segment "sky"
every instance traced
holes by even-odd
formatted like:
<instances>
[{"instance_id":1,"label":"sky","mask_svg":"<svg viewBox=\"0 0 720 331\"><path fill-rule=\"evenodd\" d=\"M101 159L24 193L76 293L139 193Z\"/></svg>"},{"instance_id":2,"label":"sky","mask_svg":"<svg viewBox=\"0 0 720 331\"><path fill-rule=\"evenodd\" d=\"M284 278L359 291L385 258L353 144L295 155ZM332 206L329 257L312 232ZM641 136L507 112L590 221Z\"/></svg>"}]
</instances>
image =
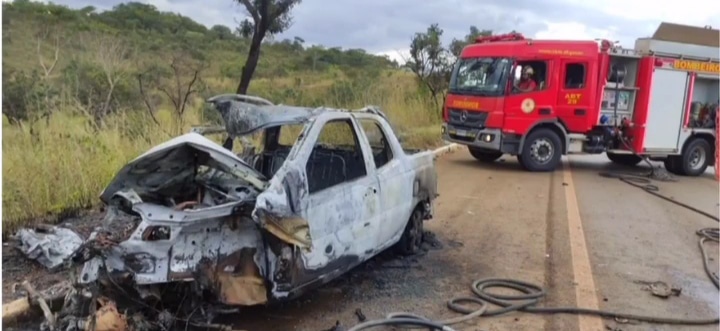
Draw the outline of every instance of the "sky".
<instances>
[{"instance_id":1,"label":"sky","mask_svg":"<svg viewBox=\"0 0 720 331\"><path fill-rule=\"evenodd\" d=\"M685 0L681 2L643 0L390 0L304 0L292 10L293 25L285 32L275 38L286 38L301 37L309 44L321 44L328 47L362 48L373 54L383 54L400 61L406 56L413 33L424 31L431 23L437 23L444 30L443 41L448 44L453 38L462 38L467 34L471 25L498 32L519 31L527 37L561 39L591 39L602 38L618 41L625 47L633 48L635 39L650 36L662 21L701 26L710 25L714 28L720 28L720 7L715 0ZM155 5L159 10L177 12L210 27L218 23L233 28L248 15L243 6L234 0L135 0ZM110 9L123 0L55 0L52 2L76 8L92 5L100 10Z\"/></svg>"}]
</instances>

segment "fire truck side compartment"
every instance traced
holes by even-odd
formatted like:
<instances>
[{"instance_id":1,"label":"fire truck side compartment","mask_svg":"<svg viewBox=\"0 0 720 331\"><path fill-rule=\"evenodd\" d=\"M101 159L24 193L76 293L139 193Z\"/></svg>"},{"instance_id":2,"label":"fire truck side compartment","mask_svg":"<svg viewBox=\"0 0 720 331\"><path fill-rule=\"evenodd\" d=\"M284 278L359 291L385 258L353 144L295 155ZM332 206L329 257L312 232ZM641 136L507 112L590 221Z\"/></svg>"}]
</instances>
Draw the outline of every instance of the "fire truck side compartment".
<instances>
[{"instance_id":1,"label":"fire truck side compartment","mask_svg":"<svg viewBox=\"0 0 720 331\"><path fill-rule=\"evenodd\" d=\"M646 152L661 151L674 152L678 150L679 137L684 117L684 110L686 103L689 85L689 73L684 71L656 68L653 74L652 84L650 90L650 102L647 117L644 149Z\"/></svg>"}]
</instances>

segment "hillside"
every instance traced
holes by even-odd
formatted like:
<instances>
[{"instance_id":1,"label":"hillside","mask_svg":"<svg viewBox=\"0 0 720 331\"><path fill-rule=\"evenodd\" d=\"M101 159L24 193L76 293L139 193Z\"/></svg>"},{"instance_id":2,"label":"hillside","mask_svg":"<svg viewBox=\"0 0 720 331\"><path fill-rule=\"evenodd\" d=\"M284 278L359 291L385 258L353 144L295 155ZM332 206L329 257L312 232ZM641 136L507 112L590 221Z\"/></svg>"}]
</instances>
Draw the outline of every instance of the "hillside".
<instances>
[{"instance_id":1,"label":"hillside","mask_svg":"<svg viewBox=\"0 0 720 331\"><path fill-rule=\"evenodd\" d=\"M123 164L151 146L187 130L191 126L219 120L217 114L203 106L202 100L213 95L235 91L250 41L226 26L206 27L184 16L158 11L154 6L138 3L124 3L109 11L99 12L92 7L79 8L17 0L11 3L3 2L3 236L24 223L66 216L97 204L99 192ZM299 36L291 40L266 40L249 92L279 103L309 106L357 107L367 104L379 104L407 138L407 143L419 147L437 143L439 114L425 93L419 90L413 76L385 57L368 54L364 50L309 46Z\"/></svg>"}]
</instances>

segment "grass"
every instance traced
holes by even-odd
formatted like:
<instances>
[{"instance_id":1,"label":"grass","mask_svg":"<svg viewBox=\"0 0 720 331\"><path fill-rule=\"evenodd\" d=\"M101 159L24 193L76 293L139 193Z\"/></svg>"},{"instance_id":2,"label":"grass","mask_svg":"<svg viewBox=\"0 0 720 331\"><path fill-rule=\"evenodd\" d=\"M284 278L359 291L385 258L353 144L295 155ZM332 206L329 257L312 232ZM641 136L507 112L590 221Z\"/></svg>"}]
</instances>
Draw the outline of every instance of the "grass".
<instances>
[{"instance_id":1,"label":"grass","mask_svg":"<svg viewBox=\"0 0 720 331\"><path fill-rule=\"evenodd\" d=\"M158 115L161 127L157 126L143 110L131 111L109 118L105 129L97 132L88 125L87 118L77 115L71 110L62 110L53 114L49 122L41 121L36 124L32 135L28 127L11 126L4 119L2 128L3 162L2 233L4 237L22 226L27 226L39 221L55 220L76 211L95 206L100 202L98 197L104 187L122 166L152 146L189 130L190 126L206 124L208 114L203 114L199 98L180 121L176 120L168 110L161 110ZM327 97L323 104L330 107L360 107L366 104L377 104L385 111L398 131L404 138L405 147L424 148L435 146L439 143L439 112L428 106L427 99L419 96L411 76L401 72L384 73L380 79L361 91L351 91L352 96ZM277 81L259 80L253 82L251 88L255 94L266 96L276 89L291 89L296 80ZM333 80L312 77L304 80L302 86L297 87L303 99L326 90ZM208 81L212 89L219 92L232 90L234 82L216 78ZM304 105L298 97L290 97L285 100L274 100L289 104Z\"/></svg>"}]
</instances>

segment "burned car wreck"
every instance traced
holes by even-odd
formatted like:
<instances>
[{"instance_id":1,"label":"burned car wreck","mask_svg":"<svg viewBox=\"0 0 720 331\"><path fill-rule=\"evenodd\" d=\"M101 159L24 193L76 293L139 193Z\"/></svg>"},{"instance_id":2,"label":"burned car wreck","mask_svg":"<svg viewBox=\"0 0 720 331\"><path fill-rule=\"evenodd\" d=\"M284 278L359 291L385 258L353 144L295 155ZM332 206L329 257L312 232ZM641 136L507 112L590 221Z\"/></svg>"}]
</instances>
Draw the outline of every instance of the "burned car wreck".
<instances>
[{"instance_id":1,"label":"burned car wreck","mask_svg":"<svg viewBox=\"0 0 720 331\"><path fill-rule=\"evenodd\" d=\"M78 280L80 284L98 283L133 288L142 299L161 298L161 288L170 284L189 286L196 293L212 302L228 306L249 306L291 299L340 275L391 246L404 254L415 254L422 242L422 221L432 218L432 204L438 193L433 153L429 151L404 150L384 114L373 106L353 111L278 105L241 95L221 95L207 100L221 113L226 125L222 128L200 128L154 147L124 166L100 195L107 208L107 216L78 255L84 264ZM204 135L219 132L229 135L223 146ZM234 139L244 140L245 147L240 155L231 151ZM256 149L246 146L253 135L261 139Z\"/></svg>"}]
</instances>

